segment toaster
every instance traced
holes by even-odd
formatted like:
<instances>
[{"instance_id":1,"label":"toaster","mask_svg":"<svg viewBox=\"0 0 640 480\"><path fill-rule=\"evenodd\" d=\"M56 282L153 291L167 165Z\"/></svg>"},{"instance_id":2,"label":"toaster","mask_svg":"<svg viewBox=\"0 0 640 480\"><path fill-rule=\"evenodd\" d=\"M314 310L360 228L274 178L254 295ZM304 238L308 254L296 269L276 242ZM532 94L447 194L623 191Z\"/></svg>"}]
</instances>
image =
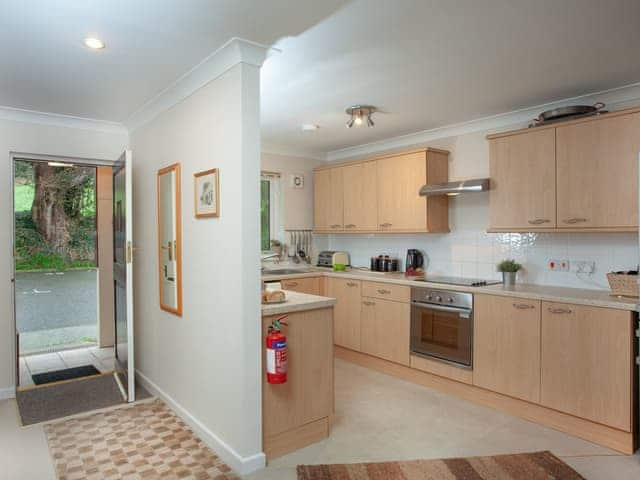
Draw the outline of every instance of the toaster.
<instances>
[{"instance_id":1,"label":"toaster","mask_svg":"<svg viewBox=\"0 0 640 480\"><path fill-rule=\"evenodd\" d=\"M332 268L334 264L342 264L347 266L350 265L349 253L342 251L321 251L318 257L318 267L325 267Z\"/></svg>"}]
</instances>

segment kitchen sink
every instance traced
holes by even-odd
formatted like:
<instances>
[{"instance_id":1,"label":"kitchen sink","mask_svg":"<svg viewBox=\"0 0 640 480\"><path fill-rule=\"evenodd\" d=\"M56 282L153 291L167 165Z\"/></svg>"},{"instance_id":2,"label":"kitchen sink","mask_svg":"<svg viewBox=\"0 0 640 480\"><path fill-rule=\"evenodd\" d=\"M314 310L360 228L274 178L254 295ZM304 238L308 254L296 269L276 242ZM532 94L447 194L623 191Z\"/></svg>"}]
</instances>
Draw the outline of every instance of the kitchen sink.
<instances>
[{"instance_id":1,"label":"kitchen sink","mask_svg":"<svg viewBox=\"0 0 640 480\"><path fill-rule=\"evenodd\" d=\"M313 273L315 270L307 269L299 269L285 268L280 269L273 269L265 270L261 273L264 275L285 275L292 274Z\"/></svg>"}]
</instances>

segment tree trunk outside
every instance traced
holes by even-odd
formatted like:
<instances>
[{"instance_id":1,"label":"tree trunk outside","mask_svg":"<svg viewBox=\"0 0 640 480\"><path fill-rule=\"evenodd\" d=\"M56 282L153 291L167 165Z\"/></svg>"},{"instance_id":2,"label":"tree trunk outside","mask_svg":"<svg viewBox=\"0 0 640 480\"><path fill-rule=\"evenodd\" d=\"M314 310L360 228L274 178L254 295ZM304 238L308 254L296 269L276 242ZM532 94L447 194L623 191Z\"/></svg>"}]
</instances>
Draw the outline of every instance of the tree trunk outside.
<instances>
[{"instance_id":1,"label":"tree trunk outside","mask_svg":"<svg viewBox=\"0 0 640 480\"><path fill-rule=\"evenodd\" d=\"M66 185L60 185L56 173L56 169L44 163L39 163L34 165L35 194L32 209L32 219L38 231L43 237L57 252L64 253L70 239L69 225L70 220L65 210Z\"/></svg>"}]
</instances>

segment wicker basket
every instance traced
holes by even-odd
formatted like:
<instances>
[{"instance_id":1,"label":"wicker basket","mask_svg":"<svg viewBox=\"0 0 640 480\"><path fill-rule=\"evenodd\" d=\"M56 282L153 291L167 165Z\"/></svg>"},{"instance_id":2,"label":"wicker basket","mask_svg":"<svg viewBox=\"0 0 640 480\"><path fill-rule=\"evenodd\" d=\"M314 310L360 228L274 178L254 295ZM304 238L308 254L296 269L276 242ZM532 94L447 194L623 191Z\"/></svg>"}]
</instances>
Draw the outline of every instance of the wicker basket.
<instances>
[{"instance_id":1,"label":"wicker basket","mask_svg":"<svg viewBox=\"0 0 640 480\"><path fill-rule=\"evenodd\" d=\"M611 290L612 295L626 296L631 297L639 297L638 281L639 277L638 275L632 275L612 273L608 273L607 277Z\"/></svg>"}]
</instances>

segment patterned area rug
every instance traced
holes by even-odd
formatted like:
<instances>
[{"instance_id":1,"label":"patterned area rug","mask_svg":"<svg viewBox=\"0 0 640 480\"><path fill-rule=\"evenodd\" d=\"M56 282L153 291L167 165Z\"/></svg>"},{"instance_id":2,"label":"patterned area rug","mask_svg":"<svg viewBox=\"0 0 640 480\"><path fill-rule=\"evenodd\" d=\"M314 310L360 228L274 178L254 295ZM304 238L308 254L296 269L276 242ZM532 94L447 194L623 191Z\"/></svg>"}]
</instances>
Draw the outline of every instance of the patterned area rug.
<instances>
[{"instance_id":1,"label":"patterned area rug","mask_svg":"<svg viewBox=\"0 0 640 480\"><path fill-rule=\"evenodd\" d=\"M531 453L482 457L373 463L297 466L298 480L490 480L508 480L515 479L538 480L586 480L580 475L548 451Z\"/></svg>"},{"instance_id":2,"label":"patterned area rug","mask_svg":"<svg viewBox=\"0 0 640 480\"><path fill-rule=\"evenodd\" d=\"M157 479L175 480L179 479L198 480L213 479L218 480L237 479L230 469L206 446L189 429L162 401L137 404L131 407L118 409L46 425L45 429L58 480L105 480L126 479L130 480Z\"/></svg>"}]
</instances>

